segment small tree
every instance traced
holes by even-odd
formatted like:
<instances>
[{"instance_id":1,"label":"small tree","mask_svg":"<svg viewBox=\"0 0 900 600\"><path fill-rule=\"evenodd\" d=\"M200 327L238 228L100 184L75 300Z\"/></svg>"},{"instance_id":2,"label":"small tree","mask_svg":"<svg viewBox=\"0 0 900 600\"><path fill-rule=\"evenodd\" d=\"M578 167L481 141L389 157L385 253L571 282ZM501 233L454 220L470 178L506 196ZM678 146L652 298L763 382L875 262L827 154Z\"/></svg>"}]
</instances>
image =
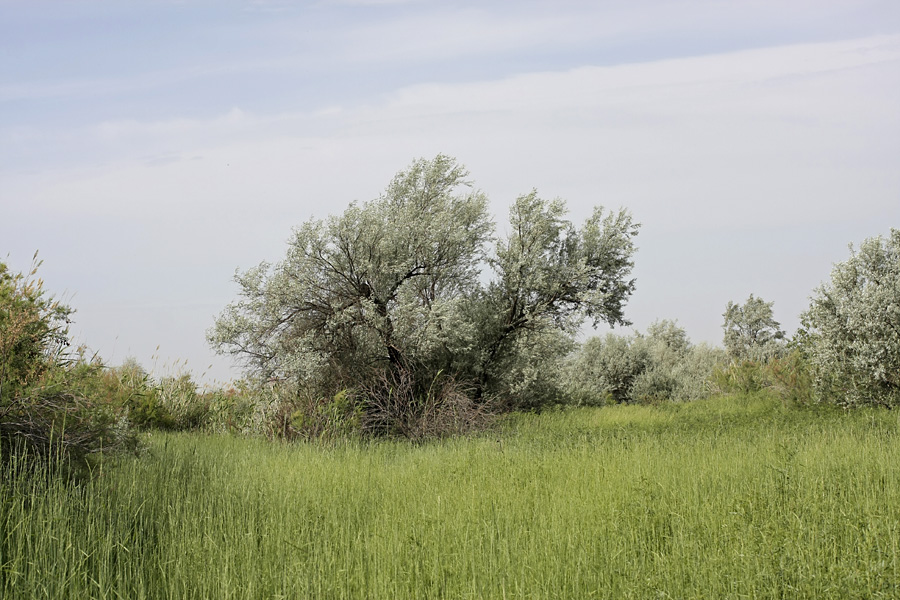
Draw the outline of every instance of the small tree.
<instances>
[{"instance_id":1,"label":"small tree","mask_svg":"<svg viewBox=\"0 0 900 600\"><path fill-rule=\"evenodd\" d=\"M724 345L730 357L735 360L747 360L763 362L782 353L785 334L780 328L780 324L774 320L772 307L774 302L767 302L751 294L744 305L729 302L723 315Z\"/></svg>"},{"instance_id":2,"label":"small tree","mask_svg":"<svg viewBox=\"0 0 900 600\"><path fill-rule=\"evenodd\" d=\"M634 401L633 389L636 379L647 370L651 363L651 358L640 334L625 336L608 333L604 336L594 336L586 340L574 357L569 367L569 379L575 401L579 403L592 404L625 403Z\"/></svg>"},{"instance_id":3,"label":"small tree","mask_svg":"<svg viewBox=\"0 0 900 600\"><path fill-rule=\"evenodd\" d=\"M510 392L509 372L534 373L535 344L544 342L551 351L562 348L554 331L570 335L584 318L624 324L623 307L635 287L630 275L637 226L625 210L609 214L598 208L580 230L566 219L562 201L545 201L533 192L517 199L510 211L511 234L496 239L485 196L471 187L466 170L453 159L439 154L434 160L417 160L395 177L382 195L374 201L352 205L341 215L307 222L296 230L285 261L273 267L267 264L236 275L242 298L225 309L209 333L209 341L218 351L239 357L256 376L324 385L328 394L341 387L368 388L388 370L388 380L408 381L401 371L408 371L422 394L431 389L438 375L467 381L476 396ZM481 272L492 268L497 278L488 282Z\"/></svg>"},{"instance_id":4,"label":"small tree","mask_svg":"<svg viewBox=\"0 0 900 600\"><path fill-rule=\"evenodd\" d=\"M876 237L865 240L855 252L851 245L851 256L847 261L836 264L832 270L831 281L822 285L814 291L809 309L801 316L805 331L803 348L814 371L814 384L820 399L847 405L875 404L889 406L900 406L900 230L892 229L888 238Z\"/></svg>"}]
</instances>

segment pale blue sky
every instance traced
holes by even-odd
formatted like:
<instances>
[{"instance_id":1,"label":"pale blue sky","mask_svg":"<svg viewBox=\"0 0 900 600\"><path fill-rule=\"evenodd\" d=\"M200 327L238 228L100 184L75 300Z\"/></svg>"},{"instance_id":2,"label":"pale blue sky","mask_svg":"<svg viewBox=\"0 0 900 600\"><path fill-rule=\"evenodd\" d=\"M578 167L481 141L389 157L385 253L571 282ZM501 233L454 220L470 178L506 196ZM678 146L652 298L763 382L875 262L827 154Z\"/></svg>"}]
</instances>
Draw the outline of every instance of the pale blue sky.
<instances>
[{"instance_id":1,"label":"pale blue sky","mask_svg":"<svg viewBox=\"0 0 900 600\"><path fill-rule=\"evenodd\" d=\"M566 198L577 221L595 204L629 207L642 226L636 272L639 287L626 313L640 330L657 318L678 319L694 341L721 342L721 315L728 300L743 301L751 292L775 303L776 317L792 332L814 286L828 277L832 263L848 256L847 245L900 225L900 2L856 0L642 0L627 2L431 2L427 1L211 2L0 1L0 254L21 271L39 249L47 286L77 307L74 335L114 364L131 355L160 374L185 359L189 370L222 380L238 374L206 348L204 332L237 291L230 279L234 270L281 258L292 226L377 196L393 175L416 157L448 152L467 165L476 184L490 196L502 230L507 207L515 196L536 187L543 196Z\"/></svg>"}]
</instances>

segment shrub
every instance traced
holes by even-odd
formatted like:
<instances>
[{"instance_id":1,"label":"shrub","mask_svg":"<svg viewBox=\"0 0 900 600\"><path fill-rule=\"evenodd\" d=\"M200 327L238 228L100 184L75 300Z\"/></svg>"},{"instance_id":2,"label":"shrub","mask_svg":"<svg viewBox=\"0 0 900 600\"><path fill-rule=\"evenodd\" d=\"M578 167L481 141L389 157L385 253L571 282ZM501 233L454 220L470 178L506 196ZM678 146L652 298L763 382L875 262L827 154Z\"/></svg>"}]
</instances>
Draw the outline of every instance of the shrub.
<instances>
[{"instance_id":1,"label":"shrub","mask_svg":"<svg viewBox=\"0 0 900 600\"><path fill-rule=\"evenodd\" d=\"M610 333L603 337L595 337L586 341L567 367L569 390L575 403L594 404L630 402L654 402L662 400L688 400L708 396L711 392L709 381L714 369L724 361L724 352L704 345L693 346L682 329L675 322L664 320L651 324L645 335L618 336Z\"/></svg>"},{"instance_id":2,"label":"shrub","mask_svg":"<svg viewBox=\"0 0 900 600\"><path fill-rule=\"evenodd\" d=\"M767 367L767 363L750 360L733 360L728 363L719 365L713 371L712 380L716 388L723 393L749 394L757 392L771 385L770 372Z\"/></svg>"},{"instance_id":3,"label":"shrub","mask_svg":"<svg viewBox=\"0 0 900 600\"><path fill-rule=\"evenodd\" d=\"M73 310L44 294L42 280L34 278L40 263L36 261L28 275L11 273L5 264L0 263L0 462L4 466L56 462L79 468L87 465L89 457L103 451L136 448L136 442L121 411L92 392L97 387L98 363L84 359L83 353L73 356L67 355L69 318Z\"/></svg>"},{"instance_id":4,"label":"shrub","mask_svg":"<svg viewBox=\"0 0 900 600\"><path fill-rule=\"evenodd\" d=\"M383 436L399 436L415 441L431 438L462 434L485 427L493 415L488 402L475 402L465 388L457 383L453 378L440 373L426 386L416 382L413 372L406 370L396 371L385 371L360 391L361 410L359 414L363 431L368 435Z\"/></svg>"},{"instance_id":5,"label":"shrub","mask_svg":"<svg viewBox=\"0 0 900 600\"><path fill-rule=\"evenodd\" d=\"M786 404L798 406L809 405L814 399L813 375L808 362L803 353L796 349L786 355L771 362L769 366L772 374L772 386Z\"/></svg>"},{"instance_id":6,"label":"shrub","mask_svg":"<svg viewBox=\"0 0 900 600\"><path fill-rule=\"evenodd\" d=\"M213 431L224 432L247 433L253 432L252 424L258 398L258 394L254 393L246 381L239 381L227 388L209 390L202 393L202 401L208 407L206 428Z\"/></svg>"},{"instance_id":7,"label":"shrub","mask_svg":"<svg viewBox=\"0 0 900 600\"><path fill-rule=\"evenodd\" d=\"M682 359L672 366L672 375L677 383L673 392L671 399L681 401L698 399L710 396L715 390L711 381L711 377L715 369L727 360L726 354L724 350L703 343L696 345L692 345Z\"/></svg>"},{"instance_id":8,"label":"shrub","mask_svg":"<svg viewBox=\"0 0 900 600\"><path fill-rule=\"evenodd\" d=\"M160 378L154 387L154 394L158 403L167 414L171 415L172 428L180 430L194 430L204 428L210 419L210 408L204 396L199 393L196 384L192 379L190 374L181 374L177 376L168 376Z\"/></svg>"},{"instance_id":9,"label":"shrub","mask_svg":"<svg viewBox=\"0 0 900 600\"><path fill-rule=\"evenodd\" d=\"M871 404L891 407L900 405L900 230L893 229L887 238L878 237L866 239L855 252L851 245L851 256L847 261L836 264L832 271L831 280L815 290L809 308L801 317L805 331L802 349L807 356L814 374L814 387L820 400L848 406Z\"/></svg>"},{"instance_id":10,"label":"shrub","mask_svg":"<svg viewBox=\"0 0 900 600\"><path fill-rule=\"evenodd\" d=\"M721 393L749 394L768 389L777 394L785 404L795 406L808 405L813 398L812 375L807 361L801 352L795 349L786 354L772 358L765 362L748 360L735 361L717 366L714 371L712 380L715 387Z\"/></svg>"},{"instance_id":11,"label":"shrub","mask_svg":"<svg viewBox=\"0 0 900 600\"><path fill-rule=\"evenodd\" d=\"M579 404L598 405L627 402L633 400L632 389L635 378L646 369L649 359L642 345L637 342L638 336L621 336L610 333L602 337L598 336L588 339L582 346L569 366L570 384L574 400Z\"/></svg>"}]
</instances>

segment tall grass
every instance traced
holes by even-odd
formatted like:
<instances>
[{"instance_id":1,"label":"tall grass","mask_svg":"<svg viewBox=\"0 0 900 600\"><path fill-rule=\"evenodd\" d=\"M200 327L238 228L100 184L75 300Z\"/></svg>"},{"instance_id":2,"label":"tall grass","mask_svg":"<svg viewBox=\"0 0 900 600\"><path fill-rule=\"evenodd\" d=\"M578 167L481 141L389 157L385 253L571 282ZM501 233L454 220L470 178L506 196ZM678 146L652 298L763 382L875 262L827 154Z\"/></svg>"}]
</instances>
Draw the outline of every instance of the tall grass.
<instances>
[{"instance_id":1,"label":"tall grass","mask_svg":"<svg viewBox=\"0 0 900 600\"><path fill-rule=\"evenodd\" d=\"M106 462L91 480L73 483L33 478L4 483L0 494L0 598L18 598L855 598L898 597L900 586L900 422L892 411L787 409L780 402L759 396L712 399L689 404L574 409L509 417L492 433L416 446L394 441L326 445L273 443L255 439L195 434L152 434L147 456Z\"/></svg>"}]
</instances>

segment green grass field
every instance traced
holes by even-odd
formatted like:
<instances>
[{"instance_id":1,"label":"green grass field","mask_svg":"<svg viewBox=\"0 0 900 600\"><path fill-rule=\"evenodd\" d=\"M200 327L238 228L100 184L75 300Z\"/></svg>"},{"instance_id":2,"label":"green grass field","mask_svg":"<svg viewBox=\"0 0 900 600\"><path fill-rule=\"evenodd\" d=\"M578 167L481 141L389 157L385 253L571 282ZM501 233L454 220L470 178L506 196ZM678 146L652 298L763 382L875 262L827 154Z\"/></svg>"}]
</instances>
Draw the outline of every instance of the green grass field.
<instances>
[{"instance_id":1,"label":"green grass field","mask_svg":"<svg viewBox=\"0 0 900 600\"><path fill-rule=\"evenodd\" d=\"M687 404L576 409L508 417L491 433L415 446L401 442L287 445L246 438L189 434L151 435L144 457L108 460L92 480L78 484L5 484L0 493L0 598L212 598L900 598L900 421L894 411L788 409L770 398L719 398Z\"/></svg>"}]
</instances>

